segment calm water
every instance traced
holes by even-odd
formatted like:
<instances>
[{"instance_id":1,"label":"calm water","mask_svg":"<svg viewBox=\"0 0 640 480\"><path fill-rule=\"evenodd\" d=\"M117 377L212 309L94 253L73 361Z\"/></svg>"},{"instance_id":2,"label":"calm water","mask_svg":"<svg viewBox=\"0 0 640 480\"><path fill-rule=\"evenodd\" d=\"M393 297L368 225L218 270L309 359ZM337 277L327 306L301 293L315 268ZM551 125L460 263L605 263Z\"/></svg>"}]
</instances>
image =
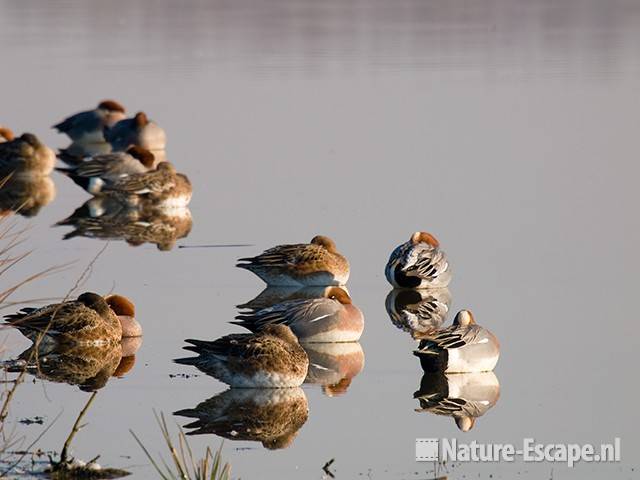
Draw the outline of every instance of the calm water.
<instances>
[{"instance_id":1,"label":"calm water","mask_svg":"<svg viewBox=\"0 0 640 480\"><path fill-rule=\"evenodd\" d=\"M165 452L152 409L166 413L172 426L190 421L173 415L227 390L210 377L171 377L199 372L173 363L187 338L211 339L241 329L229 325L237 305L253 298L264 287L258 279L234 267L235 260L279 243L306 242L319 232L333 237L352 265L349 293L365 315L364 368L342 396L327 397L318 385L303 385L310 414L289 448L271 451L254 442L226 441L223 452L236 478L322 478L322 465L333 457L336 478L432 479L432 465L413 461L416 436L519 443L527 436L543 442L602 443L622 438L622 463L605 465L465 464L449 469L449 478L632 478L637 476L638 410L636 297L640 225L632 209L638 204L638 113L640 105L640 5L637 1L435 2L163 1L0 1L1 91L0 121L18 132L32 131L53 147L65 147L66 139L50 130L50 125L105 98L117 98L132 111L144 110L168 131L168 158L194 183L192 232L177 245L253 244L249 247L160 251L153 244L134 247L111 241L80 289L125 294L135 301L145 334L134 369L99 392L74 445L74 454L85 461L101 453L100 464L131 469L134 478L153 478L153 471L128 430L136 431L152 452ZM384 306L389 287L382 272L390 250L419 228L437 234L453 263L452 311L467 308L502 341L502 355L495 372L500 384L500 398L468 434L460 432L451 418L415 412L422 373L409 336L392 326ZM106 242L81 238L62 241L69 228L51 226L71 213L89 197L65 177L53 175L58 196L34 218L16 220L30 231L24 248L35 252L9 276L12 281L46 267L76 261L70 269L22 288L16 298L62 297ZM8 421L31 442L61 413L60 417L38 444L44 450L58 450L89 394L69 385L30 380L19 388ZM20 335L4 330L5 359L16 355L29 345ZM221 443L216 435L192 436L195 451ZM44 416L44 425L21 425L17 421Z\"/></svg>"}]
</instances>

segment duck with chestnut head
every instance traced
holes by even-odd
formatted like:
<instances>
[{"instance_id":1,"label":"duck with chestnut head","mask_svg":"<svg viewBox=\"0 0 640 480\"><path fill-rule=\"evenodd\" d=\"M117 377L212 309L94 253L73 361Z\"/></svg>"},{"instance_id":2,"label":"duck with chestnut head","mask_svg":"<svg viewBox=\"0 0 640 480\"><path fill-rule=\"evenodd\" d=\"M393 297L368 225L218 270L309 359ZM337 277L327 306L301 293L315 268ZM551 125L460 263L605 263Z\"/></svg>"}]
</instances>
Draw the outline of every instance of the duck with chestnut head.
<instances>
[{"instance_id":1,"label":"duck with chestnut head","mask_svg":"<svg viewBox=\"0 0 640 480\"><path fill-rule=\"evenodd\" d=\"M60 133L66 134L72 141L80 144L101 143L106 142L103 133L103 129L110 127L126 117L126 110L121 104L113 100L102 100L95 109L79 112L65 119L52 127Z\"/></svg>"},{"instance_id":2,"label":"duck with chestnut head","mask_svg":"<svg viewBox=\"0 0 640 480\"><path fill-rule=\"evenodd\" d=\"M236 321L232 323L242 326L253 332L259 331L268 325L287 325L302 343L347 342L355 342L359 340L364 328L364 317L362 311L352 303L351 299L347 292L339 287L330 287L324 297L308 299L289 300L257 311L250 311L236 316Z\"/></svg>"},{"instance_id":3,"label":"duck with chestnut head","mask_svg":"<svg viewBox=\"0 0 640 480\"><path fill-rule=\"evenodd\" d=\"M128 299L120 295L109 295L105 297L92 292L84 292L76 300L53 304L38 308L23 308L20 312L5 316L6 322L16 328L28 338L35 342L41 340L47 341L89 344L118 343L125 337L141 336L142 332L141 326L135 318L135 305Z\"/></svg>"},{"instance_id":4,"label":"duck with chestnut head","mask_svg":"<svg viewBox=\"0 0 640 480\"><path fill-rule=\"evenodd\" d=\"M451 270L445 253L441 250L438 240L428 232L415 232L408 241L399 246L392 252L385 269L385 275L388 281L396 288L435 288L446 287L451 279Z\"/></svg>"},{"instance_id":5,"label":"duck with chestnut head","mask_svg":"<svg viewBox=\"0 0 640 480\"><path fill-rule=\"evenodd\" d=\"M327 236L318 235L313 238L309 244L290 244L277 246L269 249L256 257L240 258L236 266L253 272L266 283L273 286L312 286L345 285L349 277L349 264L346 258L338 252L335 242Z\"/></svg>"}]
</instances>

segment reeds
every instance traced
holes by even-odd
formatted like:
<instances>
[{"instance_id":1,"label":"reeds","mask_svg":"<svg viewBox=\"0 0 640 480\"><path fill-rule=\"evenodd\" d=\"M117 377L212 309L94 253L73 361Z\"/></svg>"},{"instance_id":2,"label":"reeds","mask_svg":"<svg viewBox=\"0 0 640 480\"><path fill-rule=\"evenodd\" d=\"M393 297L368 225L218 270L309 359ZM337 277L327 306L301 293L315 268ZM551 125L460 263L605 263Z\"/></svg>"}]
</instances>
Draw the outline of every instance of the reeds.
<instances>
[{"instance_id":1,"label":"reeds","mask_svg":"<svg viewBox=\"0 0 640 480\"><path fill-rule=\"evenodd\" d=\"M218 450L214 452L208 446L203 458L196 459L186 437L182 429L178 427L177 449L168 427L163 413L158 414L153 412L173 461L173 467L169 466L161 456L160 461L163 467L154 459L142 442L132 430L129 430L146 455L160 477L164 480L230 480L231 468L228 463L222 464L222 443Z\"/></svg>"}]
</instances>

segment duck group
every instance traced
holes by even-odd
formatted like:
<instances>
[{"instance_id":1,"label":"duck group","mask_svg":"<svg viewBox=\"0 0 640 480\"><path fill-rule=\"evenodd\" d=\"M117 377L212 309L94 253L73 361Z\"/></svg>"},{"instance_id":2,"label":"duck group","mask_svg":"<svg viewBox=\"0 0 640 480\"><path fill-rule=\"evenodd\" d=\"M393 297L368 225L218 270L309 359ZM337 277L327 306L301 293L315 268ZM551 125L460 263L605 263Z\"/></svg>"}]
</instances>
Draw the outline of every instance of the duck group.
<instances>
[{"instance_id":1,"label":"duck group","mask_svg":"<svg viewBox=\"0 0 640 480\"><path fill-rule=\"evenodd\" d=\"M307 243L285 243L237 260L236 266L257 276L267 287L255 298L239 306L232 325L246 329L247 333L231 333L216 339L187 339L185 349L196 356L176 359L176 363L193 367L229 385L231 393L224 396L252 403L237 389L292 389L306 383L319 384L327 396L343 395L364 366L364 353L359 343L365 327L365 315L355 304L347 287L351 266L332 238L317 234ZM57 225L75 228L64 239L80 236L105 239L121 238L132 246L155 242L159 250L169 250L192 229L188 206L193 192L189 178L166 159L166 132L142 110L129 117L124 106L115 100L102 100L96 107L70 116L52 127L72 142L56 153L32 133L14 134L9 128L0 126L0 171L7 177L0 189L0 212L5 202L21 200L11 191L9 182L21 181L20 188L29 191L24 182L46 179L55 170L91 195L85 203ZM383 273L392 287L385 304L393 325L410 333L415 343L413 350L424 373L419 398L423 410L443 415L454 400L443 385L474 382L473 375L493 372L501 351L497 336L477 323L471 310L460 310L448 327L445 323L451 304L452 269L447 255L433 234L419 230L392 250ZM109 348L142 334L132 302L127 297L86 292L72 300L37 308L26 308L4 319L28 338L36 351L41 345L93 349L85 358L111 358L103 367L92 361L95 368L82 377L82 385L100 384L105 372L116 371L118 351ZM474 425L475 419L487 409L454 409L457 426L466 431ZM187 416L199 418L199 430L207 427L202 423L210 414L191 409L182 411ZM302 389L281 404L307 405ZM299 427L306 419L306 411L293 423ZM471 380L462 382L456 375L470 375ZM107 348L109 353L97 354L95 348ZM66 165L56 167L56 157ZM31 208L25 199L20 208ZM273 396L262 396L269 403Z\"/></svg>"},{"instance_id":2,"label":"duck group","mask_svg":"<svg viewBox=\"0 0 640 480\"><path fill-rule=\"evenodd\" d=\"M121 239L133 246L154 242L160 250L170 250L178 239L189 234L191 227L191 214L188 208L192 195L192 185L187 175L178 171L166 158L166 132L142 110L129 118L124 106L116 100L102 100L96 108L75 113L51 127L68 138L72 142L56 153L31 132L16 136L10 128L0 125L0 177L3 187L0 193L0 214L15 211L31 217L55 197L55 186L49 175L53 170L67 177L92 196L83 206L56 225L75 227L64 239L80 236L105 239ZM56 167L56 157L66 165Z\"/></svg>"}]
</instances>

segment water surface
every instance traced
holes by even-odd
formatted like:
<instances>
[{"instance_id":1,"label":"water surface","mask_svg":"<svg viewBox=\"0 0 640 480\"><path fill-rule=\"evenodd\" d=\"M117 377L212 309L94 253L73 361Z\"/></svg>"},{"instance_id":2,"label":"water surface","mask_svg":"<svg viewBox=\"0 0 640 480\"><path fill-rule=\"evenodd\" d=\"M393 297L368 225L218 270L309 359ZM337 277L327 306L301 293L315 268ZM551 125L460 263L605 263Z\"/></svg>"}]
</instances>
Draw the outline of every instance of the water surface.
<instances>
[{"instance_id":1,"label":"water surface","mask_svg":"<svg viewBox=\"0 0 640 480\"><path fill-rule=\"evenodd\" d=\"M635 290L640 226L631 208L640 200L636 189L640 58L640 6L633 1L508 2L504 1L246 2L204 1L0 2L2 121L18 132L33 131L54 148L67 144L49 125L104 98L117 98L132 112L144 110L168 131L167 157L194 183L192 232L177 245L252 244L248 247L158 250L155 246L110 242L79 289L123 293L135 301L145 334L134 368L122 379L112 379L98 394L75 443L74 455L87 460L101 453L100 463L132 470L134 478L153 478L152 468L128 431L133 429L153 452L165 452L152 410L164 412L181 426L190 421L169 414L193 407L227 389L207 376L171 377L199 372L173 363L187 338L214 338L240 329L227 323L236 314L235 305L249 301L263 289L260 280L234 267L235 260L280 243L306 242L319 233L331 236L353 265L348 291L367 319L361 345L366 365L342 396L328 396L316 385L303 385L310 415L288 448L269 451L256 442L225 441L223 452L237 478L323 478L322 466L333 457L336 478L432 478L432 465L414 462L415 437L521 443L523 436L546 442L602 443L622 438L622 463L606 465L579 465L574 469L548 464L459 465L449 469L450 478L514 478L633 478L639 444L637 407ZM500 400L464 434L450 418L415 412L422 371L411 351L415 342L391 323L384 306L389 291L382 271L390 250L421 228L437 235L453 263L452 312L468 307L502 342L502 355L495 372L500 384ZM16 298L63 297L105 242L81 238L61 241L68 229L51 227L88 199L87 194L60 175L54 175L57 197L34 218L17 218L18 225L29 227L27 248L35 252L11 274L12 280L50 266L76 261L70 269L22 288ZM8 422L42 415L45 425L15 425L31 441L62 411L62 416L38 443L44 450L58 450L89 394L69 385L38 381L20 386ZM6 358L29 346L19 334L3 331ZM192 436L195 451L220 444L217 435Z\"/></svg>"}]
</instances>

